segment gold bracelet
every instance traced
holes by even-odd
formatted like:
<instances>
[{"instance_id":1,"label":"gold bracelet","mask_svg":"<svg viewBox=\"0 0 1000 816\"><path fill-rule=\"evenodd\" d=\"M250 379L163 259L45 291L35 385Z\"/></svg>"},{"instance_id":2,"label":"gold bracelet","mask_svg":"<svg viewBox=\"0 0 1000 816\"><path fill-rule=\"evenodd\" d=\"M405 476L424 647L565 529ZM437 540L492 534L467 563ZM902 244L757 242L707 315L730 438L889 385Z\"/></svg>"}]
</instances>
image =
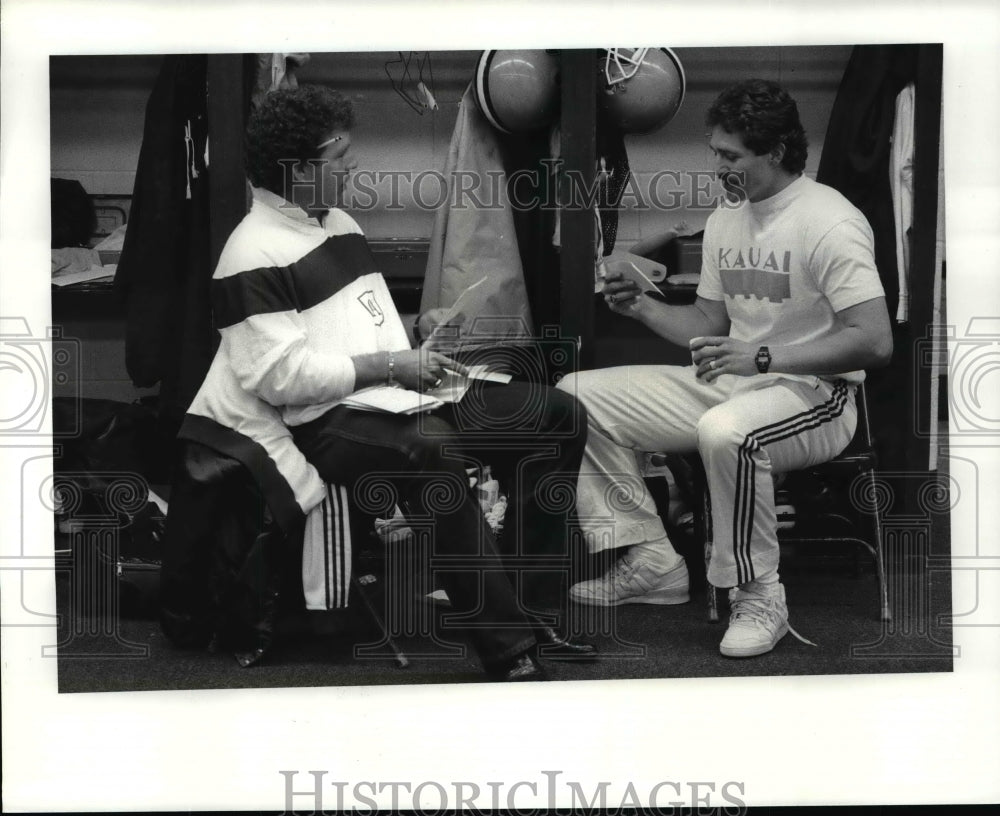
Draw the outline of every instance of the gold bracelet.
<instances>
[{"instance_id":1,"label":"gold bracelet","mask_svg":"<svg viewBox=\"0 0 1000 816\"><path fill-rule=\"evenodd\" d=\"M387 385L392 386L395 384L394 377L394 355L392 351L388 351L388 360Z\"/></svg>"}]
</instances>

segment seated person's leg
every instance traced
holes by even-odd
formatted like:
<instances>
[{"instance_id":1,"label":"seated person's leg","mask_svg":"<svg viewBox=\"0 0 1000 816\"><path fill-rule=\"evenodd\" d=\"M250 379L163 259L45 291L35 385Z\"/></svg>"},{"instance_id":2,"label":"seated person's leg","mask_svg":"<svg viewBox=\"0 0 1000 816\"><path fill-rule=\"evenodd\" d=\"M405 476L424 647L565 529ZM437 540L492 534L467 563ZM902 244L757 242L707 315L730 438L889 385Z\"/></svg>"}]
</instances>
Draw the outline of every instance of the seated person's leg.
<instances>
[{"instance_id":1,"label":"seated person's leg","mask_svg":"<svg viewBox=\"0 0 1000 816\"><path fill-rule=\"evenodd\" d=\"M778 577L779 551L772 474L801 468L833 458L848 444L854 431L856 416L853 398L846 386L834 387L825 382L818 389L809 384L788 381L771 387L735 394L731 400L707 412L698 425L698 443L712 497L712 521L716 539L707 576L714 586L730 588L732 618L721 648L723 654L735 657L751 656L770 651L788 630L784 591Z\"/></svg>"},{"instance_id":2,"label":"seated person's leg","mask_svg":"<svg viewBox=\"0 0 1000 816\"><path fill-rule=\"evenodd\" d=\"M352 486L355 501L366 502L365 491L380 487L369 476L375 473L377 483L391 483L399 493L399 504L410 511L433 519L435 532L433 556L460 561L470 567L460 572L442 570L441 581L456 611L470 613L470 634L486 668L502 670L513 658L529 651L535 643L531 628L521 612L494 545L492 534L476 501L470 495L463 460L446 455L446 447L458 445L449 425L433 415L403 416L368 413L337 407L315 421L293 428L296 444L325 480Z\"/></svg>"},{"instance_id":3,"label":"seated person's leg","mask_svg":"<svg viewBox=\"0 0 1000 816\"><path fill-rule=\"evenodd\" d=\"M650 451L685 452L694 450L696 420L719 395L695 382L692 368L669 366L632 366L581 372L563 378L558 387L577 397L586 407L589 429L577 494L577 511L591 554L613 549L622 553L612 568L602 577L575 585L570 596L581 603L606 607L630 603L673 604L687 602L689 595L687 567L668 539L664 526L640 473L637 456Z\"/></svg>"},{"instance_id":4,"label":"seated person's leg","mask_svg":"<svg viewBox=\"0 0 1000 816\"><path fill-rule=\"evenodd\" d=\"M165 634L176 645L184 647L202 647L208 644L214 632L211 592L213 547L217 521L226 493L226 467L240 468L239 464L197 443L187 442L181 444L172 480L160 582L160 621Z\"/></svg>"},{"instance_id":5,"label":"seated person's leg","mask_svg":"<svg viewBox=\"0 0 1000 816\"><path fill-rule=\"evenodd\" d=\"M575 524L574 497L587 432L586 415L581 403L567 393L538 384L514 381L506 385L475 383L460 405L452 407L455 427L462 433L463 447L497 477L508 500L500 546L504 561L524 591L521 596L527 607L548 606L558 597L560 585L566 583L571 568L570 545Z\"/></svg>"},{"instance_id":6,"label":"seated person's leg","mask_svg":"<svg viewBox=\"0 0 1000 816\"><path fill-rule=\"evenodd\" d=\"M302 550L287 538L272 519L250 472L241 462L198 443L186 440L179 447L178 461L172 480L160 585L160 621L165 634L176 646L201 648L214 638L220 646L259 658L272 642L279 598L294 598L294 593L282 592L282 582L289 574L286 560ZM301 599L301 582L293 588Z\"/></svg>"}]
</instances>

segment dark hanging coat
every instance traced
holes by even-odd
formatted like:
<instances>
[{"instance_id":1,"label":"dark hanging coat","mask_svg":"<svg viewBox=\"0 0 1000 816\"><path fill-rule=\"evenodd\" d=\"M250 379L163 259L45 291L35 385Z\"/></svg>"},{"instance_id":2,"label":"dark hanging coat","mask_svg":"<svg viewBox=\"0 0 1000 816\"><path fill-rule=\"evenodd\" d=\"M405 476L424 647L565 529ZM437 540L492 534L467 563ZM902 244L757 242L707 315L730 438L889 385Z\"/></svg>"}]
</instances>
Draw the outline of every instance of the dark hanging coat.
<instances>
[{"instance_id":1,"label":"dark hanging coat","mask_svg":"<svg viewBox=\"0 0 1000 816\"><path fill-rule=\"evenodd\" d=\"M207 138L206 59L204 55L164 56L160 73L147 104L143 137L125 240L116 275L115 287L126 302L126 369L136 387L160 386L160 417L166 433L172 437L210 365L216 342L210 311L209 191L205 153Z\"/></svg>"},{"instance_id":2,"label":"dark hanging coat","mask_svg":"<svg viewBox=\"0 0 1000 816\"><path fill-rule=\"evenodd\" d=\"M886 295L889 313L895 315L899 296L899 284L895 248L895 231L889 169L896 99L901 90L916 78L918 46L902 45L862 45L853 49L833 106L816 180L838 190L863 212L871 224L875 237L875 259Z\"/></svg>"},{"instance_id":3,"label":"dark hanging coat","mask_svg":"<svg viewBox=\"0 0 1000 816\"><path fill-rule=\"evenodd\" d=\"M853 49L833 106L816 179L837 189L865 214L873 229L875 260L885 292L889 315L896 314L899 297L899 286L894 215L890 179L891 138L894 126L896 97L905 86L916 79L919 45L860 45ZM912 341L908 324L894 324L895 357L888 367L871 372L868 379L869 405L881 467L886 470L902 470L906 465L906 448L914 443L905 425L897 419L912 409L907 367L911 365L910 346Z\"/></svg>"}]
</instances>

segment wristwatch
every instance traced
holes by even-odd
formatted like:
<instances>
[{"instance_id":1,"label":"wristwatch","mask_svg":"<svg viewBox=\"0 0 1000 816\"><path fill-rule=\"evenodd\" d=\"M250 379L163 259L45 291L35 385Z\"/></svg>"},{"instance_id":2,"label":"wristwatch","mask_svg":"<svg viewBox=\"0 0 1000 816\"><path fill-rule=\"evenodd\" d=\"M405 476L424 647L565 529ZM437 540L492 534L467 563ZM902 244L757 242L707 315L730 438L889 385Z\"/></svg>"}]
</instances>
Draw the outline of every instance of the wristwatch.
<instances>
[{"instance_id":1,"label":"wristwatch","mask_svg":"<svg viewBox=\"0 0 1000 816\"><path fill-rule=\"evenodd\" d=\"M772 360L771 355L767 346L761 346L758 350L755 357L755 362L758 372L763 374L767 373Z\"/></svg>"}]
</instances>

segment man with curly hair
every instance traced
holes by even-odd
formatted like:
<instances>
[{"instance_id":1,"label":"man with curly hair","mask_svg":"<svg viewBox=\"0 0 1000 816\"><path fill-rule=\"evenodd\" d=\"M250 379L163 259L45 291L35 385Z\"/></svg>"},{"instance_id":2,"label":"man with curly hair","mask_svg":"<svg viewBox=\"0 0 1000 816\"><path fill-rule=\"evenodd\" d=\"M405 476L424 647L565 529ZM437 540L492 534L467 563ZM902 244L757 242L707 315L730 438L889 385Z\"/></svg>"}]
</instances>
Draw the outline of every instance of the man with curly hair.
<instances>
[{"instance_id":1,"label":"man with curly hair","mask_svg":"<svg viewBox=\"0 0 1000 816\"><path fill-rule=\"evenodd\" d=\"M867 368L887 364L893 347L883 290L874 264L872 231L864 216L836 191L803 175L808 146L795 101L775 82L750 79L725 90L708 110L709 144L726 197L708 219L704 235L702 271L695 303L671 306L648 297L631 281L610 277L602 293L611 311L637 319L667 340L691 349L692 366L637 366L582 372L559 383L585 403L591 426L577 496L581 520L611 516L611 523L587 531L591 551L622 547L623 554L604 576L572 586L571 597L582 604L609 606L629 603L674 604L689 600L689 578L683 558L672 547L652 501L638 477L637 452L700 452L709 483L715 541L707 575L713 586L730 588L731 619L719 651L729 657L747 657L769 652L790 629L784 591L778 576L779 553L772 475L832 459L851 441L856 425L855 389ZM607 498L623 481L636 487L633 495L609 502Z\"/></svg>"},{"instance_id":2,"label":"man with curly hair","mask_svg":"<svg viewBox=\"0 0 1000 816\"><path fill-rule=\"evenodd\" d=\"M299 519L322 503L327 483L341 485L356 494L390 484L402 509L416 520L433 519L435 565L448 564L438 575L489 673L503 680L544 679L535 656L589 657L592 646L570 642L526 613L480 507L468 488L467 464L479 461L510 478L512 486L505 537L518 552L530 552L540 537L567 539L567 511L542 502L540 482L555 472L576 480L587 424L581 406L567 393L515 383L476 391L483 410L466 413L459 424L448 407L420 416L359 411L343 405L344 398L368 386L397 385L415 392L432 392L450 372L464 372L464 365L440 353L413 348L359 225L340 207L351 171L356 167L352 144L353 110L348 98L320 85L270 93L253 112L246 135L247 168L253 191L253 206L226 243L213 278L214 319L222 340L208 375L189 410L180 436L240 461L256 474L275 517ZM534 437L553 441L548 457L524 457L504 435L506 419L524 407L538 418Z\"/></svg>"}]
</instances>

